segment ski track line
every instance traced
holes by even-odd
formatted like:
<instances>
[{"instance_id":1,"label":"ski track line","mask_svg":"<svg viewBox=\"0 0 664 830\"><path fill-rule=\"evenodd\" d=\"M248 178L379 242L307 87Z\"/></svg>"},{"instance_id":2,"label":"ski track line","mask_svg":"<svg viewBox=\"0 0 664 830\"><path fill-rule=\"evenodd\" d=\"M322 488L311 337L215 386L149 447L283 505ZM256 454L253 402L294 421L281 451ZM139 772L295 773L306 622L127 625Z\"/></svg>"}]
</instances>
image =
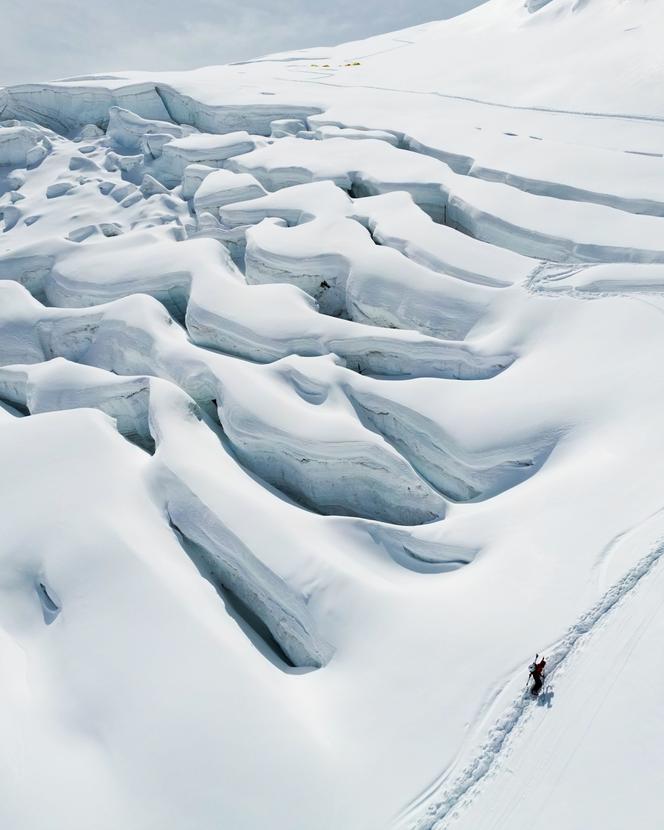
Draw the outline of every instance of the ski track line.
<instances>
[{"instance_id":1,"label":"ski track line","mask_svg":"<svg viewBox=\"0 0 664 830\"><path fill-rule=\"evenodd\" d=\"M277 78L284 81L291 80L301 83L313 83L328 86L354 90L359 89L365 89L375 91L401 93L411 95L431 96L444 99L521 112L531 112L596 119L620 120L660 124L664 122L664 117L655 115L573 110L533 105L520 105L486 100L478 98L445 93L434 90L425 90L409 89L363 84L347 84L305 79Z\"/></svg>"},{"instance_id":2,"label":"ski track line","mask_svg":"<svg viewBox=\"0 0 664 830\"><path fill-rule=\"evenodd\" d=\"M662 611L661 606L655 606L652 611L644 617L617 654L616 662L620 661L617 668L613 667L613 676L611 680L604 688L592 715L575 743L573 751L569 755L552 784L547 795L539 808L544 811L554 792L556 786L560 781L579 749L610 694L620 678L631 656L643 635L657 615ZM586 697L586 702L590 703L593 698L593 692L589 691ZM555 752L549 752L549 759L555 757ZM558 743L563 739L559 736Z\"/></svg>"},{"instance_id":3,"label":"ski track line","mask_svg":"<svg viewBox=\"0 0 664 830\"><path fill-rule=\"evenodd\" d=\"M395 819L393 827L414 830L442 830L442 822L452 814L467 794L487 776L501 756L511 736L526 718L532 702L528 696L520 695L489 731L488 736L476 755L448 789L430 799L420 796L404 809ZM571 627L547 661L549 678L571 655L580 641L592 632L608 613L645 578L664 555L664 541L660 538L646 555L603 595L600 600ZM432 801L423 816L418 819L411 816L427 799ZM410 816L413 821L406 824Z\"/></svg>"},{"instance_id":4,"label":"ski track line","mask_svg":"<svg viewBox=\"0 0 664 830\"><path fill-rule=\"evenodd\" d=\"M630 657L644 633L656 615L661 611L659 606L645 616L617 653L612 668L612 681L604 685L598 703L596 690L589 690L585 696L584 708L587 712L590 702L594 700L594 712L579 735L573 749L562 766L538 810L544 811L558 783L582 744L592 725L624 670ZM495 830L505 827L510 815L523 798L523 793L528 791L531 783L547 775L564 739L563 735L559 733L549 745L542 761L538 764L534 764L529 771L522 788L507 800L497 816L489 815L486 827ZM577 675L573 675L567 684L568 690L579 685ZM643 580L640 579L632 588L643 588ZM535 730L535 736L542 722L540 720ZM577 653L575 648L569 657ZM544 687L543 692L548 688L548 684ZM648 585L652 591L652 586L648 581Z\"/></svg>"}]
</instances>

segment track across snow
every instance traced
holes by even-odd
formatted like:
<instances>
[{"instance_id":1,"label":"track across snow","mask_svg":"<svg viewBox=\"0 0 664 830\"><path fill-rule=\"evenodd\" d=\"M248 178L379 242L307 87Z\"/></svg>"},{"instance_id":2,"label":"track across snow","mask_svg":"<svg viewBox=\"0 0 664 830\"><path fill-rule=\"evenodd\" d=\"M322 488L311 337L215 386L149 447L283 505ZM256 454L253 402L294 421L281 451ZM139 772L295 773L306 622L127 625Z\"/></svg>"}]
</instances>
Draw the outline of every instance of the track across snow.
<instances>
[{"instance_id":1,"label":"track across snow","mask_svg":"<svg viewBox=\"0 0 664 830\"><path fill-rule=\"evenodd\" d=\"M532 816L545 807L540 791L548 789L542 780L545 771L528 771L528 746L532 757L530 763L537 765L538 755L549 758L549 765L562 765L567 757L564 748L557 748L554 753L547 745L548 740L564 743L566 733L571 736L567 742L573 744L578 729L589 729L597 709L596 695L603 695L604 685L616 683L612 662L617 649L604 633L597 633L610 619L622 629L630 625L633 616L638 622L637 637L643 636L657 613L664 611L659 599L664 579L661 563L664 553L664 538L660 538L646 555L603 595L599 601L570 628L563 639L543 652L547 661L545 684L538 699L533 699L529 692L530 682L489 731L487 738L475 756L452 781L447 781L455 771L447 771L442 779L418 797L397 819L395 827L417 830L441 830L452 825L460 828L515 828L528 826L519 809L530 794ZM500 805L505 799L502 767L524 741L528 741L525 760L522 749L517 758L529 779L508 786L512 807L504 807L501 819L495 814L496 806L482 792L485 779L495 779L498 793L492 796ZM550 728L548 737L541 734L542 707L551 707L555 689L557 696L556 707L562 711L558 719L558 728L563 737L555 734L556 725ZM643 582L656 584L660 589L650 588L651 604L631 611L623 605ZM608 807L594 805L591 818L596 822L601 815L602 826L621 827L625 817L616 817L611 798ZM615 540L622 545L644 535L653 524L661 532L663 510L659 511L643 526ZM568 711L584 688L586 692L586 710L576 713L576 727L570 720ZM599 636L602 659L597 664L595 673L586 669ZM639 672L641 683L650 685L647 662L641 662L630 670ZM606 751L625 752L618 742L609 736ZM559 826L553 817L537 826ZM537 738L532 737L530 724L535 718ZM467 819L463 813L474 803L476 807ZM581 673L577 679L569 676L573 669ZM584 652L583 662L578 657L580 651ZM582 789L582 782L572 785ZM575 815L568 811L568 821ZM528 673L524 667L521 678ZM566 671L570 663L576 664ZM654 639L651 648L656 648Z\"/></svg>"}]
</instances>

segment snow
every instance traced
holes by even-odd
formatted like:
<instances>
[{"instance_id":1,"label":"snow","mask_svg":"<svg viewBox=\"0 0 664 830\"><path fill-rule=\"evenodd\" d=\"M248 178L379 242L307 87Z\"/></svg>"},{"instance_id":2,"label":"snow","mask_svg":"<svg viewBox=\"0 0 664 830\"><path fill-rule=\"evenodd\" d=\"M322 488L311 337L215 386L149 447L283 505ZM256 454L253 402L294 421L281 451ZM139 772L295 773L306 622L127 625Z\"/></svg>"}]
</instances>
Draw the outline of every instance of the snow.
<instances>
[{"instance_id":1,"label":"snow","mask_svg":"<svg viewBox=\"0 0 664 830\"><path fill-rule=\"evenodd\" d=\"M206 176L201 185L194 194L194 207L197 214L206 211L218 216L220 208L226 205L263 196L267 192L251 174L236 174L230 171L221 169Z\"/></svg>"},{"instance_id":2,"label":"snow","mask_svg":"<svg viewBox=\"0 0 664 830\"><path fill-rule=\"evenodd\" d=\"M214 828L296 830L547 828L658 826L662 736L657 643L661 638L664 297L664 123L659 4L645 0L493 0L462 16L359 42L181 73L124 72L0 89L0 506L0 723L0 825L13 828ZM527 668L536 650L548 656L549 676L537 702L526 693Z\"/></svg>"},{"instance_id":3,"label":"snow","mask_svg":"<svg viewBox=\"0 0 664 830\"><path fill-rule=\"evenodd\" d=\"M108 112L108 124L106 130L106 134L113 146L128 152L139 152L142 148L143 138L154 134L169 136L176 139L180 139L192 133L194 129L176 125L171 122L142 118L129 110L114 105Z\"/></svg>"},{"instance_id":4,"label":"snow","mask_svg":"<svg viewBox=\"0 0 664 830\"><path fill-rule=\"evenodd\" d=\"M0 165L15 165L21 167L37 164L46 156L51 147L49 139L44 133L31 127L18 124L14 125L10 123L0 133Z\"/></svg>"},{"instance_id":5,"label":"snow","mask_svg":"<svg viewBox=\"0 0 664 830\"><path fill-rule=\"evenodd\" d=\"M647 778L657 766L657 747L661 734L659 716L660 700L650 696L652 723L639 708L626 706L626 701L653 688L648 679L659 672L659 665L653 667L651 638L661 629L659 593L663 547L659 543L585 615L569 631L547 662L545 685L535 701L527 688L520 693L506 716L502 716L480 754L441 801L430 806L415 826L439 826L453 809L453 818L459 818L461 804L464 808L458 827L525 826L537 816L544 827L577 826L578 821L592 821L598 804L577 796L578 779L584 779L609 807L604 825L623 828L633 814L633 803L639 801L639 815L654 827L659 797L653 798L655 777ZM637 742L645 768L625 784L621 760L608 761L603 736L610 733L614 748L622 742ZM564 689L570 704L562 717L551 711L544 720L533 708L552 709L556 688ZM492 812L487 814L482 803L474 804L475 788L485 777L493 790ZM491 766L512 763L508 785ZM618 603L629 612L619 621L610 613ZM603 793L607 776L616 779L613 792ZM654 517L661 528L661 510ZM568 671L577 672L577 677L564 677ZM552 676L564 678L555 686ZM531 738L529 745L519 747L519 743ZM410 826L412 815L403 817Z\"/></svg>"}]
</instances>

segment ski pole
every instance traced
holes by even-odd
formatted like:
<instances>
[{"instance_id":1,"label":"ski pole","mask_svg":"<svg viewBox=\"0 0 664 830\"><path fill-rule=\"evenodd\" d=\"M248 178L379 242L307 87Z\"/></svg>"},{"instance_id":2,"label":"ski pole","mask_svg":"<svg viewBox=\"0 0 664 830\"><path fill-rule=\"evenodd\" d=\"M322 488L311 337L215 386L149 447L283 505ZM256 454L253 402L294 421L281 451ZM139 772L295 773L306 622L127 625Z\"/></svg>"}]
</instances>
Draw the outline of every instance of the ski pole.
<instances>
[{"instance_id":1,"label":"ski pole","mask_svg":"<svg viewBox=\"0 0 664 830\"><path fill-rule=\"evenodd\" d=\"M532 666L533 668L535 664L536 665L539 654L537 652L533 663L531 666L526 684L526 689L528 688L532 676Z\"/></svg>"}]
</instances>

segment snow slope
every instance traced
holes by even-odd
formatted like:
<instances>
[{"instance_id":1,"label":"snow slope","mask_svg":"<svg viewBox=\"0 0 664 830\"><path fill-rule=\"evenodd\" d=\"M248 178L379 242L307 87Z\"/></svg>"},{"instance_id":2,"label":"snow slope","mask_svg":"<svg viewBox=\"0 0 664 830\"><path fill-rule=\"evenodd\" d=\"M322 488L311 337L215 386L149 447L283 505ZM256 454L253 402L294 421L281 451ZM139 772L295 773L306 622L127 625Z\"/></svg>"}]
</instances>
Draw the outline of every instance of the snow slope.
<instances>
[{"instance_id":1,"label":"snow slope","mask_svg":"<svg viewBox=\"0 0 664 830\"><path fill-rule=\"evenodd\" d=\"M664 112L660 101L662 7L654 0L492 0L459 18L359 42L183 73L119 73L0 89L0 511L0 691L3 732L0 821L3 827L102 828L337 830L488 828L658 827L656 772L664 762L656 688L663 672L652 656L660 627L664 379ZM549 656L548 686L537 704L522 693L534 651ZM631 679L646 673L652 682L645 691Z\"/></svg>"},{"instance_id":2,"label":"snow slope","mask_svg":"<svg viewBox=\"0 0 664 830\"><path fill-rule=\"evenodd\" d=\"M656 828L661 820L661 795L659 788L664 717L657 679L663 671L660 644L662 635L662 563L658 560L596 633L590 635L582 650L570 660L564 674L549 681L538 703L538 709L517 740L524 742L506 752L504 772L495 775L484 794L461 817L456 827L485 828L540 826L544 828L593 826L600 814L603 827L619 830L637 821L639 826ZM638 774L625 775L625 755L638 763ZM557 706L556 697L564 698L565 706Z\"/></svg>"}]
</instances>

